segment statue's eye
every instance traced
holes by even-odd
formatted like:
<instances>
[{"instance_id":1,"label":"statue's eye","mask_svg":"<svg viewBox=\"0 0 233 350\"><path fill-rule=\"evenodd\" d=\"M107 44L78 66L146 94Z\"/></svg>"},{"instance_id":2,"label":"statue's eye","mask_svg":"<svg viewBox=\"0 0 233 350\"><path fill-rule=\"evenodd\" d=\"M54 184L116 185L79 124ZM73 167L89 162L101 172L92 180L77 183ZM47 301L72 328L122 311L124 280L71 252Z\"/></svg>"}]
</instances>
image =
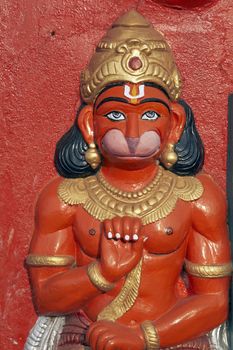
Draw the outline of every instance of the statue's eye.
<instances>
[{"instance_id":1,"label":"statue's eye","mask_svg":"<svg viewBox=\"0 0 233 350\"><path fill-rule=\"evenodd\" d=\"M160 114L159 114L154 111L148 111L144 113L141 117L142 120L155 120L159 118L160 116Z\"/></svg>"},{"instance_id":2,"label":"statue's eye","mask_svg":"<svg viewBox=\"0 0 233 350\"><path fill-rule=\"evenodd\" d=\"M125 115L122 113L118 111L113 111L105 115L108 119L115 121L120 121L126 119Z\"/></svg>"}]
</instances>

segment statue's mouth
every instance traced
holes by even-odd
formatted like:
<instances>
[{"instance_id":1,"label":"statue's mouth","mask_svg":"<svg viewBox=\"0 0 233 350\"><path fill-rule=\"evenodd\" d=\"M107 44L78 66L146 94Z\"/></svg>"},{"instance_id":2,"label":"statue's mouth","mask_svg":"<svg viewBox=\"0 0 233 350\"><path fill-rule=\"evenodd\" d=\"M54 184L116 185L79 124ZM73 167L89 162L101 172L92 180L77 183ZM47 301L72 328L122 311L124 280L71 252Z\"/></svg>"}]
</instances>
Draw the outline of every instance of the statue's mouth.
<instances>
[{"instance_id":1,"label":"statue's mouth","mask_svg":"<svg viewBox=\"0 0 233 350\"><path fill-rule=\"evenodd\" d=\"M149 158L155 155L159 152L160 148L160 136L154 131L148 131L144 133L138 138L129 138L125 137L121 131L116 129L111 129L113 130L108 131L103 138L101 143L104 151L113 157L128 159L136 159Z\"/></svg>"},{"instance_id":2,"label":"statue's mouth","mask_svg":"<svg viewBox=\"0 0 233 350\"><path fill-rule=\"evenodd\" d=\"M136 154L130 154L132 153L121 155L123 154L117 153L112 153L108 150L105 149L106 152L111 155L118 158L131 159L139 159L150 158L154 156L159 152L160 148L155 150L154 150L148 153L138 155Z\"/></svg>"}]
</instances>

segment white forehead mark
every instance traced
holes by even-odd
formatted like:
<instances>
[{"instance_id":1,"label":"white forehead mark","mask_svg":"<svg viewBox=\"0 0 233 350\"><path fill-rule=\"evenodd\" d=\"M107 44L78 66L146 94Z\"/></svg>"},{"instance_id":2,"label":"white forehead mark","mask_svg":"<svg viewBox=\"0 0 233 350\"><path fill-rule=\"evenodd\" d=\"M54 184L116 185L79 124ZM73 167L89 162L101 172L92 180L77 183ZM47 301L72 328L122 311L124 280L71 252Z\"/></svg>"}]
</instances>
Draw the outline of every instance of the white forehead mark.
<instances>
[{"instance_id":1,"label":"white forehead mark","mask_svg":"<svg viewBox=\"0 0 233 350\"><path fill-rule=\"evenodd\" d=\"M130 99L136 99L144 97L145 93L144 90L144 86L143 84L139 86L139 93L137 95L133 96L130 91L130 86L126 85L124 87L124 96L125 96Z\"/></svg>"}]
</instances>

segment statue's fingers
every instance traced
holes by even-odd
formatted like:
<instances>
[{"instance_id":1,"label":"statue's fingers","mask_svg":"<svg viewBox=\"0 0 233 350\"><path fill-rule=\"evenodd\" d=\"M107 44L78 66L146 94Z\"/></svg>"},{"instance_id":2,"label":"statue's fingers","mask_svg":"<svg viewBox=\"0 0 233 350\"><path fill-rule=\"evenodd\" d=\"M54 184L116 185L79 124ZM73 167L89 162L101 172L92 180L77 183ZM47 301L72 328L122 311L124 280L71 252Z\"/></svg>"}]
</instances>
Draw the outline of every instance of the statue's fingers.
<instances>
[{"instance_id":1,"label":"statue's fingers","mask_svg":"<svg viewBox=\"0 0 233 350\"><path fill-rule=\"evenodd\" d=\"M89 345L90 343L90 339L92 335L96 328L99 328L100 326L98 322L94 322L96 323L91 324L86 334L86 340Z\"/></svg>"},{"instance_id":2,"label":"statue's fingers","mask_svg":"<svg viewBox=\"0 0 233 350\"><path fill-rule=\"evenodd\" d=\"M109 335L108 329L107 331L106 328L102 328L104 329L98 329L98 333L96 338L95 333L92 340L91 341L90 346L91 344L91 349L95 349L99 350L101 348L101 344L102 344L104 338L103 337L107 335Z\"/></svg>"},{"instance_id":3,"label":"statue's fingers","mask_svg":"<svg viewBox=\"0 0 233 350\"><path fill-rule=\"evenodd\" d=\"M109 340L110 340L114 337L113 334L109 333L109 331L105 331L107 332L102 333L100 337L99 337L97 342L96 344L96 348L97 350L101 350L105 349L106 346Z\"/></svg>"},{"instance_id":4,"label":"statue's fingers","mask_svg":"<svg viewBox=\"0 0 233 350\"><path fill-rule=\"evenodd\" d=\"M101 334L103 334L101 333L106 332L106 327L101 326L103 325L97 325L99 326L95 328L92 332L89 338L89 344L92 350L98 350L97 344L96 346L100 333Z\"/></svg>"},{"instance_id":5,"label":"statue's fingers","mask_svg":"<svg viewBox=\"0 0 233 350\"><path fill-rule=\"evenodd\" d=\"M132 227L131 227L132 225L131 224L132 218L128 217L123 217L122 220L122 237L123 241L128 242L131 240L131 231Z\"/></svg>"},{"instance_id":6,"label":"statue's fingers","mask_svg":"<svg viewBox=\"0 0 233 350\"><path fill-rule=\"evenodd\" d=\"M114 232L114 238L117 240L121 239L122 235L122 218L118 217L116 217L112 219L113 228Z\"/></svg>"},{"instance_id":7,"label":"statue's fingers","mask_svg":"<svg viewBox=\"0 0 233 350\"><path fill-rule=\"evenodd\" d=\"M141 222L142 221L138 218L134 218L133 222L133 226L131 235L131 239L134 241L138 241L139 237L140 230L142 225Z\"/></svg>"},{"instance_id":8,"label":"statue's fingers","mask_svg":"<svg viewBox=\"0 0 233 350\"><path fill-rule=\"evenodd\" d=\"M104 228L104 232L105 236L109 239L112 239L114 236L114 231L113 224L112 220L105 219L107 220L104 220L103 224Z\"/></svg>"},{"instance_id":9,"label":"statue's fingers","mask_svg":"<svg viewBox=\"0 0 233 350\"><path fill-rule=\"evenodd\" d=\"M119 347L116 343L116 337L114 336L110 337L112 338L107 339L104 346L101 350L116 350L120 349Z\"/></svg>"}]
</instances>

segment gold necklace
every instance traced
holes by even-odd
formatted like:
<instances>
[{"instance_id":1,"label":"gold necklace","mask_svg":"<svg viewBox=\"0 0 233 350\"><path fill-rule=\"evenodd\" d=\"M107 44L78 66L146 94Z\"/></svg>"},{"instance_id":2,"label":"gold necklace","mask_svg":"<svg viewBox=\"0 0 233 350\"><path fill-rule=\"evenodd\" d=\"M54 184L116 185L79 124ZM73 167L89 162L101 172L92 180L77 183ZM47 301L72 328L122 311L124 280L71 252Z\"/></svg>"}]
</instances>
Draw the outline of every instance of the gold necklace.
<instances>
[{"instance_id":1,"label":"gold necklace","mask_svg":"<svg viewBox=\"0 0 233 350\"><path fill-rule=\"evenodd\" d=\"M141 191L135 192L125 192L118 189L109 184L101 175L91 176L86 178L72 179L66 179L59 184L58 195L63 202L70 205L80 205L92 216L101 221L107 219L111 219L116 216L128 216L141 218L143 225L149 224L164 218L174 210L178 199L186 201L192 201L200 198L203 192L203 187L200 181L194 177L180 177L160 167L157 175L153 181Z\"/></svg>"},{"instance_id":2,"label":"gold necklace","mask_svg":"<svg viewBox=\"0 0 233 350\"><path fill-rule=\"evenodd\" d=\"M151 183L140 190L131 192L121 190L115 187L108 183L106 179L104 177L101 171L97 174L97 178L99 182L106 191L111 193L120 197L131 199L133 198L135 199L142 196L147 194L147 193L151 192L154 187L159 181L160 178L162 174L162 171L160 167L157 173Z\"/></svg>"}]
</instances>

